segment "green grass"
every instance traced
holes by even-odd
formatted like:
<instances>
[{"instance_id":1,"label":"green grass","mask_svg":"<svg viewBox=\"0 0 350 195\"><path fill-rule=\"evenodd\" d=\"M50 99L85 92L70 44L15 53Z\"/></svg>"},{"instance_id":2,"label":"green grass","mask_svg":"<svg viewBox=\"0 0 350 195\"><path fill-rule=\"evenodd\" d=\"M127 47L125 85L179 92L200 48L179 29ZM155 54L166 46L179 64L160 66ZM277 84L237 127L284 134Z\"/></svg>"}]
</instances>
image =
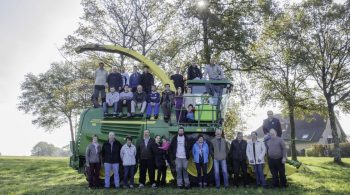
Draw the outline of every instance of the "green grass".
<instances>
[{"instance_id":1,"label":"green grass","mask_svg":"<svg viewBox=\"0 0 350 195\"><path fill-rule=\"evenodd\" d=\"M268 189L268 190L249 188L241 188L237 189L233 188L217 190L213 188L202 189L194 188L190 190L179 190L170 186L166 188L158 189L154 190L149 188L128 190L120 189L122 190L106 190L102 189L96 190L91 190L87 188L87 184L84 175L78 173L74 170L68 167L68 158L18 157L0 157L0 194L94 194L136 194L140 195L167 194L165 195L177 194L181 195L188 194L194 195L199 194L203 195L218 194L312 194L350 194L350 159L343 159L345 165L341 166L333 164L331 158L300 158L301 161L308 167L310 171L301 172L288 176L288 180L290 187L284 191L277 189Z\"/></svg>"}]
</instances>

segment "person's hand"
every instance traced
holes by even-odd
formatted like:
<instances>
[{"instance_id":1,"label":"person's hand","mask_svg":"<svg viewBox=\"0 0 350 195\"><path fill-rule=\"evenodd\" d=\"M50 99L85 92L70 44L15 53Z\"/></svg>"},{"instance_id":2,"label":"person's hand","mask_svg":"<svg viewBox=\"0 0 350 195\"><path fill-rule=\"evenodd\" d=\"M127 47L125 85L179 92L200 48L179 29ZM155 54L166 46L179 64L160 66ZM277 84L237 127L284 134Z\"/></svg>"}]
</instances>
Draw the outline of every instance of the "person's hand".
<instances>
[{"instance_id":1,"label":"person's hand","mask_svg":"<svg viewBox=\"0 0 350 195\"><path fill-rule=\"evenodd\" d=\"M286 162L286 158L282 158L282 163L285 164Z\"/></svg>"},{"instance_id":2,"label":"person's hand","mask_svg":"<svg viewBox=\"0 0 350 195\"><path fill-rule=\"evenodd\" d=\"M89 163L86 163L86 167L90 167Z\"/></svg>"},{"instance_id":3,"label":"person's hand","mask_svg":"<svg viewBox=\"0 0 350 195\"><path fill-rule=\"evenodd\" d=\"M153 102L151 102L151 106L155 106L155 103Z\"/></svg>"},{"instance_id":4,"label":"person's hand","mask_svg":"<svg viewBox=\"0 0 350 195\"><path fill-rule=\"evenodd\" d=\"M259 164L261 161L261 159L258 159Z\"/></svg>"},{"instance_id":5,"label":"person's hand","mask_svg":"<svg viewBox=\"0 0 350 195\"><path fill-rule=\"evenodd\" d=\"M169 164L166 160L166 166L169 167Z\"/></svg>"},{"instance_id":6,"label":"person's hand","mask_svg":"<svg viewBox=\"0 0 350 195\"><path fill-rule=\"evenodd\" d=\"M123 104L126 104L127 101L125 100L123 100Z\"/></svg>"},{"instance_id":7,"label":"person's hand","mask_svg":"<svg viewBox=\"0 0 350 195\"><path fill-rule=\"evenodd\" d=\"M249 161L250 163L254 163L254 161L252 160Z\"/></svg>"}]
</instances>

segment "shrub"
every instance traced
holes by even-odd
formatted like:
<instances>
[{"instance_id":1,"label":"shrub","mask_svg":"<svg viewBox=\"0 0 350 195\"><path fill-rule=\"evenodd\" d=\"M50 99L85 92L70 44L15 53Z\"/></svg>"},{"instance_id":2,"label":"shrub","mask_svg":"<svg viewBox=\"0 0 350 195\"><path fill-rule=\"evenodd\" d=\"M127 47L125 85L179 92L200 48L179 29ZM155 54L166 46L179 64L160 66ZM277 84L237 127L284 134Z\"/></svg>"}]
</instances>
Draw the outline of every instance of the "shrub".
<instances>
[{"instance_id":1,"label":"shrub","mask_svg":"<svg viewBox=\"0 0 350 195\"><path fill-rule=\"evenodd\" d=\"M331 156L334 152L334 144L328 144L324 145L320 144L315 144L310 148L306 149L306 156L312 157ZM350 157L350 143L340 143L341 152L341 156L344 157ZM328 152L326 151L327 148ZM328 156L327 154L328 153Z\"/></svg>"}]
</instances>

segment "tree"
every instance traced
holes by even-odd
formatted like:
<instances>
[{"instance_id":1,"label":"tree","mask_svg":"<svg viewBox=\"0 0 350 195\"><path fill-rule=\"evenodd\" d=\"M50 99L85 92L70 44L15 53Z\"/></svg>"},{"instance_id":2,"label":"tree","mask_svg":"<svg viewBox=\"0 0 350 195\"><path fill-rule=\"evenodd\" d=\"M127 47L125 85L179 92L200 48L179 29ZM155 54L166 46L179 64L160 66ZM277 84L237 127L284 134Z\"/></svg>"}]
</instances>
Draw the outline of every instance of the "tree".
<instances>
[{"instance_id":1,"label":"tree","mask_svg":"<svg viewBox=\"0 0 350 195\"><path fill-rule=\"evenodd\" d=\"M296 132L295 125L296 110L306 112L312 110L316 111L318 107L313 101L315 99L311 89L307 84L307 80L310 75L302 66L305 56L304 52L300 48L295 37L296 31L296 27L293 23L294 13L287 9L287 11L280 13L275 13L276 15L273 20L266 21L262 35L256 43L254 49L257 61L263 66L252 70L254 70L253 74L258 80L262 88L261 100L262 104L266 104L268 102L279 102L287 112L290 121L291 137L290 136L291 143L292 159L297 161L296 143L295 136Z\"/></svg>"},{"instance_id":2,"label":"tree","mask_svg":"<svg viewBox=\"0 0 350 195\"><path fill-rule=\"evenodd\" d=\"M297 14L296 21L300 30L298 33L298 43L307 54L307 60L303 65L309 72L325 99L328 112L334 145L336 152L334 156L334 162L341 163L341 150L339 146L340 138L337 131L335 109L335 107L343 108L349 104L350 98L350 16L349 1L345 4L337 4L330 0L309 0L294 8Z\"/></svg>"},{"instance_id":3,"label":"tree","mask_svg":"<svg viewBox=\"0 0 350 195\"><path fill-rule=\"evenodd\" d=\"M67 151L67 146L65 146L61 148L56 147L52 144L47 143L47 142L42 141L40 142L39 142L32 148L31 153L32 156L61 156L61 157L70 155L69 146L68 149Z\"/></svg>"},{"instance_id":4,"label":"tree","mask_svg":"<svg viewBox=\"0 0 350 195\"><path fill-rule=\"evenodd\" d=\"M81 111L89 105L90 101L90 94L92 94L92 81L85 75L93 74L86 69L78 68L79 72L75 69L73 64L67 63L53 63L47 72L37 75L30 73L25 76L25 80L21 85L22 94L18 97L20 101L18 105L18 109L23 111L26 113L30 113L35 117L32 123L49 131L59 127L68 122L70 128L71 140L74 141L74 124L73 119L80 114ZM83 75L85 77L79 77Z\"/></svg>"}]
</instances>

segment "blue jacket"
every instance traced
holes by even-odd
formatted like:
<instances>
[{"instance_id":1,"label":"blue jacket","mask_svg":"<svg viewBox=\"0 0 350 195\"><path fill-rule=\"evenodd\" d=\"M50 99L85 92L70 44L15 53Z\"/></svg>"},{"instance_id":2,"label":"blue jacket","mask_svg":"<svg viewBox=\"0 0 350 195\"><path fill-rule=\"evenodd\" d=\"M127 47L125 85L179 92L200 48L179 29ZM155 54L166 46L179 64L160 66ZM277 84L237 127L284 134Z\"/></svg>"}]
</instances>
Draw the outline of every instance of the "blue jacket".
<instances>
[{"instance_id":1,"label":"blue jacket","mask_svg":"<svg viewBox=\"0 0 350 195\"><path fill-rule=\"evenodd\" d=\"M153 102L151 103L160 103L160 94L157 92L153 93L152 91L151 93L149 93L147 101L149 103Z\"/></svg>"},{"instance_id":2,"label":"blue jacket","mask_svg":"<svg viewBox=\"0 0 350 195\"><path fill-rule=\"evenodd\" d=\"M198 142L197 142L193 145L192 152L193 158L195 163L199 163L199 155L200 151ZM208 163L209 151L209 147L208 145L204 140L203 145L203 158L204 162L202 163Z\"/></svg>"},{"instance_id":3,"label":"blue jacket","mask_svg":"<svg viewBox=\"0 0 350 195\"><path fill-rule=\"evenodd\" d=\"M132 74L131 73L129 80L129 84L131 88L136 87L140 84L140 78L141 74L137 72Z\"/></svg>"}]
</instances>

